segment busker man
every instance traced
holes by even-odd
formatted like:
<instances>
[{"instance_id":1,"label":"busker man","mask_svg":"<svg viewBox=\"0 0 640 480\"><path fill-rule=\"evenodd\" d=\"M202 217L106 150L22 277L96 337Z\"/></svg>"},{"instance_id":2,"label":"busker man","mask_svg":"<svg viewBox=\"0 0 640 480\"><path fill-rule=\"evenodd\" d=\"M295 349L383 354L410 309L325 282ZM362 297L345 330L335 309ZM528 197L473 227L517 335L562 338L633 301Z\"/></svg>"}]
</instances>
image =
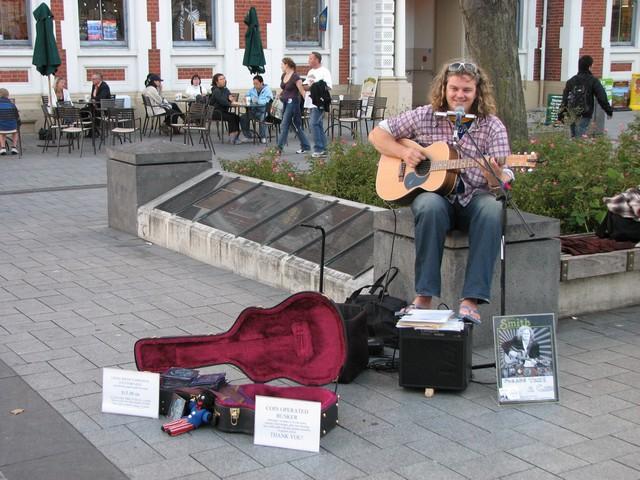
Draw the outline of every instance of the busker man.
<instances>
[{"instance_id":1,"label":"busker man","mask_svg":"<svg viewBox=\"0 0 640 480\"><path fill-rule=\"evenodd\" d=\"M480 150L488 157L493 174L484 168L474 167L461 171L451 194L445 196L427 191L417 194L411 206L415 219L415 285L416 295L412 303L405 310L432 307L432 297L441 295L441 263L447 231L455 228L469 231L469 253L458 316L476 323L481 322L477 304L489 303L493 271L499 251L502 227L501 204L490 191L499 181L507 183L513 180L515 174L507 168L499 166L495 158L510 155L509 142L505 126L495 115L496 108L490 80L480 67L469 61L456 61L442 66L434 80L431 92L431 103L382 122L370 133L369 140L380 153L400 159L410 167L416 168L426 157L421 150L402 145L398 140L405 138L411 139L424 146L428 146L435 142L445 142L456 149L460 158L481 158L480 154L469 137L473 136ZM458 141L454 142L454 127L446 116L436 116L436 112L446 112L461 108L477 117L469 127L460 127L457 133Z\"/></svg>"},{"instance_id":2,"label":"busker man","mask_svg":"<svg viewBox=\"0 0 640 480\"><path fill-rule=\"evenodd\" d=\"M563 122L566 115L570 112L572 122L570 126L572 137L581 137L587 133L594 111L594 96L602 108L606 113L609 119L612 118L613 110L607 99L606 91L598 79L591 73L590 69L593 63L593 58L588 55L584 55L579 59L578 66L578 73L569 79L566 84L563 92L563 96L558 116L558 121Z\"/></svg>"},{"instance_id":3,"label":"busker man","mask_svg":"<svg viewBox=\"0 0 640 480\"><path fill-rule=\"evenodd\" d=\"M321 65L322 59L322 55L317 52L312 52L308 58L308 63L311 68L308 72L305 80L303 83L303 88L307 92L305 96L304 108L310 109L310 128L313 136L314 142L312 157L315 158L326 156L326 151L327 139L324 131L323 120L325 109L324 107L318 107L312 102L310 90L313 84L324 80L327 89L332 89L332 80L330 71Z\"/></svg>"}]
</instances>

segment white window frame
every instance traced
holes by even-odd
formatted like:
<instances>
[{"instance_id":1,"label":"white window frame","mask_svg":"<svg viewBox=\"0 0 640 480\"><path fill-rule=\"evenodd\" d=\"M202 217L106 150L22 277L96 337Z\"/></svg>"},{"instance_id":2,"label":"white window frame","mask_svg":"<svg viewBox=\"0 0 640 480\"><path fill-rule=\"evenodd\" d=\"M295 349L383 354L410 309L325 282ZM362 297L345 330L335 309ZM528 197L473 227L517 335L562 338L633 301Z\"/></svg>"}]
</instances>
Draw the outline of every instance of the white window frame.
<instances>
[{"instance_id":1,"label":"white window frame","mask_svg":"<svg viewBox=\"0 0 640 480\"><path fill-rule=\"evenodd\" d=\"M171 10L170 14L171 18L171 38L172 46L178 48L192 47L199 48L205 47L212 48L210 47L216 48L216 36L217 32L216 29L217 25L216 20L217 12L216 8L217 2L214 0L209 0L211 7L211 26L210 24L211 32L211 40L201 41L193 40L189 41L173 40L173 0L171 0L170 5Z\"/></svg>"},{"instance_id":2,"label":"white window frame","mask_svg":"<svg viewBox=\"0 0 640 480\"><path fill-rule=\"evenodd\" d=\"M25 21L27 25L27 40L0 40L0 47L19 47L28 48L32 47L32 27L30 6L31 2L28 0L23 0L23 4L25 5L25 12L26 16Z\"/></svg>"},{"instance_id":3,"label":"white window frame","mask_svg":"<svg viewBox=\"0 0 640 480\"><path fill-rule=\"evenodd\" d=\"M318 40L317 42L313 41L312 42L304 41L288 41L287 38L288 34L286 24L286 17L283 23L284 23L285 36L285 48L290 48L321 49L323 46L324 32L319 31ZM316 0L318 4L318 10L316 16L316 22L318 22L318 17L326 5L324 0ZM288 0L282 0L285 8L285 12L288 12L287 5ZM337 4L332 8L338 8ZM329 19L326 20L329 22Z\"/></svg>"},{"instance_id":4,"label":"white window frame","mask_svg":"<svg viewBox=\"0 0 640 480\"><path fill-rule=\"evenodd\" d=\"M122 20L123 36L124 40L117 40L113 41L109 40L98 40L94 41L86 40L79 40L80 46L82 48L128 48L128 12L129 8L128 4L128 0L122 0ZM80 21L80 3L84 0L78 0L77 4L78 24ZM105 0L95 0L101 2ZM79 23L77 28L80 28Z\"/></svg>"}]
</instances>

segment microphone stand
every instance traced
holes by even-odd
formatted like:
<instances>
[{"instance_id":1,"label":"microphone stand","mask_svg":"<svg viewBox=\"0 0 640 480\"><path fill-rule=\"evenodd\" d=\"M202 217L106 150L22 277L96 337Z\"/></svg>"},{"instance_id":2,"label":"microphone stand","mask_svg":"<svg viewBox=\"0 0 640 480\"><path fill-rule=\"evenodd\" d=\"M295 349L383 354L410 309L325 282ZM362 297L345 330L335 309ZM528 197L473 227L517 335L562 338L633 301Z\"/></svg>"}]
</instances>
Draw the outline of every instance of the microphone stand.
<instances>
[{"instance_id":1,"label":"microphone stand","mask_svg":"<svg viewBox=\"0 0 640 480\"><path fill-rule=\"evenodd\" d=\"M530 238L536 236L524 218L520 210L514 202L510 193L510 189L505 187L505 183L501 179L494 171L491 167L489 160L479 147L476 141L469 131L469 128L465 128L464 131L481 157L482 161L474 158L479 167L487 170L497 183L499 192L496 196L496 200L501 202L502 208L501 247L501 273L500 277L501 297L500 313L503 317L506 312L506 243L507 211L508 207L515 211L529 235ZM496 367L496 363L486 363L488 364L473 365L471 369L479 369ZM456 130L453 141L459 156L460 156L458 133Z\"/></svg>"}]
</instances>

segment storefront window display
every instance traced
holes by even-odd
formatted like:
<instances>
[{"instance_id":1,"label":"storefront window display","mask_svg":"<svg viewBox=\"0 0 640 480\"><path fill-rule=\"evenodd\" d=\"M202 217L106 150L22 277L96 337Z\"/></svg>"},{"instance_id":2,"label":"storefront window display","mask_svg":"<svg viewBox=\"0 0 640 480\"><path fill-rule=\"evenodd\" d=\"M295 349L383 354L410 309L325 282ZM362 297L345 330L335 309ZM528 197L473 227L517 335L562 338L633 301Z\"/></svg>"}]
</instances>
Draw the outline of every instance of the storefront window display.
<instances>
[{"instance_id":1,"label":"storefront window display","mask_svg":"<svg viewBox=\"0 0 640 480\"><path fill-rule=\"evenodd\" d=\"M78 0L79 26L81 46L126 46L125 0Z\"/></svg>"},{"instance_id":2,"label":"storefront window display","mask_svg":"<svg viewBox=\"0 0 640 480\"><path fill-rule=\"evenodd\" d=\"M613 0L612 5L611 35L610 40L612 45L630 45L634 44L638 18L638 0Z\"/></svg>"},{"instance_id":3,"label":"storefront window display","mask_svg":"<svg viewBox=\"0 0 640 480\"><path fill-rule=\"evenodd\" d=\"M319 46L321 42L321 38L318 18L324 6L322 0L286 0L286 22L286 42L287 46Z\"/></svg>"},{"instance_id":4,"label":"storefront window display","mask_svg":"<svg viewBox=\"0 0 640 480\"><path fill-rule=\"evenodd\" d=\"M23 45L30 46L29 33L29 12L27 6L28 2L24 0L0 0L0 45Z\"/></svg>"},{"instance_id":5,"label":"storefront window display","mask_svg":"<svg viewBox=\"0 0 640 480\"><path fill-rule=\"evenodd\" d=\"M213 31L215 7L213 0L172 0L172 22L173 44L176 46L197 46L202 45L211 46L215 44L215 36Z\"/></svg>"}]
</instances>

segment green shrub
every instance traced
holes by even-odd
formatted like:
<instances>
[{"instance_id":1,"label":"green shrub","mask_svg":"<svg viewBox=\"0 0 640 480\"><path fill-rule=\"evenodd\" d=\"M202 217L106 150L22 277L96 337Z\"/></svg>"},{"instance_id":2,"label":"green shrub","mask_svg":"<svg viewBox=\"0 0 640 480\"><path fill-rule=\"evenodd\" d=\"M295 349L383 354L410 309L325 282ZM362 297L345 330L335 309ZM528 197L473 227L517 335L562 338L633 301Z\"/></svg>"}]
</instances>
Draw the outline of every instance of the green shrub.
<instances>
[{"instance_id":1,"label":"green shrub","mask_svg":"<svg viewBox=\"0 0 640 480\"><path fill-rule=\"evenodd\" d=\"M601 198L614 195L640 182L640 144L638 140L640 121L636 120L627 131L621 135L618 147L607 137L603 135L592 138L572 139L561 133L550 134L531 140L529 146L521 145L521 150L534 149L543 163L532 172L517 175L517 179L513 186L513 195L517 205L525 211L557 218L561 221L561 233L577 233L593 231L607 212Z\"/></svg>"},{"instance_id":2,"label":"green shrub","mask_svg":"<svg viewBox=\"0 0 640 480\"><path fill-rule=\"evenodd\" d=\"M276 154L275 150L269 150L261 155L244 160L236 161L221 161L222 165L225 170L273 182L290 185L316 192L367 204L383 206L383 202L378 198L375 192L375 177L379 155L370 144L335 142L329 146L329 156L325 159L311 159L309 169L304 171L297 169L290 163L279 159Z\"/></svg>"},{"instance_id":3,"label":"green shrub","mask_svg":"<svg viewBox=\"0 0 640 480\"><path fill-rule=\"evenodd\" d=\"M607 212L602 197L615 195L632 186L640 185L640 116L637 117L619 137L617 143L613 142L606 136L578 139L570 139L565 131L542 132L540 136L524 143L514 145L514 151L535 151L543 162L531 172L517 174L513 187L513 196L517 205L524 211L556 218L561 221L561 230L563 234L593 231ZM330 145L328 159L311 159L309 169L302 171L297 169L290 163L279 159L272 149L259 156L239 161L222 161L223 168L241 174L372 205L385 206L375 193L375 178L379 155L370 144L336 142Z\"/></svg>"}]
</instances>

